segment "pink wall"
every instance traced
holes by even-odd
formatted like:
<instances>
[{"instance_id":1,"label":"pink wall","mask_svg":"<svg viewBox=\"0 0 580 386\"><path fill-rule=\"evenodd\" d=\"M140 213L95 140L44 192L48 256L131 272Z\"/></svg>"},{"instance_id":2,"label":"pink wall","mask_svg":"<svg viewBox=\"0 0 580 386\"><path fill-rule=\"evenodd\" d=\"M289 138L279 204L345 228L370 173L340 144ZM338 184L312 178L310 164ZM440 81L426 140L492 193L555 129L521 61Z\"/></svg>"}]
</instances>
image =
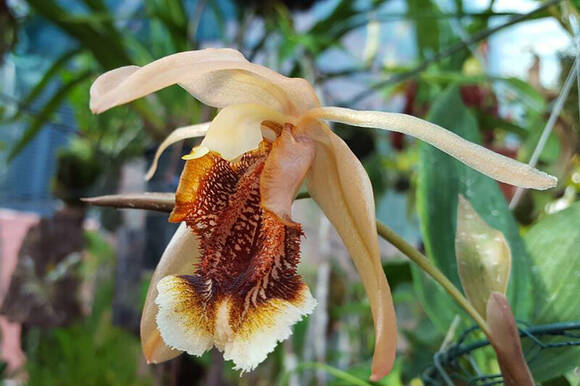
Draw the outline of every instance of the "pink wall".
<instances>
[{"instance_id":1,"label":"pink wall","mask_svg":"<svg viewBox=\"0 0 580 386\"><path fill-rule=\"evenodd\" d=\"M0 209L0 305L9 287L11 276L17 264L18 254L19 249L29 227L38 222L39 217L34 214ZM25 355L20 346L20 334L21 328L20 324L10 322L0 315L0 356L4 361L8 363L8 372L12 373L22 367L25 362Z\"/></svg>"}]
</instances>

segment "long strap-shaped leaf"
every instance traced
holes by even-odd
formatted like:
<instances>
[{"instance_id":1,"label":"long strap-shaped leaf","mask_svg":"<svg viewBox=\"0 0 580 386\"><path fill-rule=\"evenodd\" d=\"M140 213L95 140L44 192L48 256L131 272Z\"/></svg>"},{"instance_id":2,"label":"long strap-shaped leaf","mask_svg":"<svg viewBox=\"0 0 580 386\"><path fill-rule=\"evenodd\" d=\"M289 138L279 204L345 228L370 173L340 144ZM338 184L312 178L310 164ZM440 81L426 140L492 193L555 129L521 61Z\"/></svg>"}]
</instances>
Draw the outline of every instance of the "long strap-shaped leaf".
<instances>
[{"instance_id":1,"label":"long strap-shaped leaf","mask_svg":"<svg viewBox=\"0 0 580 386\"><path fill-rule=\"evenodd\" d=\"M62 103L72 90L92 75L92 71L84 71L72 80L62 85L56 93L34 118L31 124L26 129L23 134L11 150L8 157L8 161L10 161L24 149L28 144L38 133L46 122L55 113Z\"/></svg>"},{"instance_id":2,"label":"long strap-shaped leaf","mask_svg":"<svg viewBox=\"0 0 580 386\"><path fill-rule=\"evenodd\" d=\"M22 114L28 110L31 105L46 88L50 83L71 60L83 50L78 47L67 51L58 57L56 61L52 64L44 74L41 79L24 98L19 104L17 112L7 120L7 123L15 121L22 117Z\"/></svg>"}]
</instances>

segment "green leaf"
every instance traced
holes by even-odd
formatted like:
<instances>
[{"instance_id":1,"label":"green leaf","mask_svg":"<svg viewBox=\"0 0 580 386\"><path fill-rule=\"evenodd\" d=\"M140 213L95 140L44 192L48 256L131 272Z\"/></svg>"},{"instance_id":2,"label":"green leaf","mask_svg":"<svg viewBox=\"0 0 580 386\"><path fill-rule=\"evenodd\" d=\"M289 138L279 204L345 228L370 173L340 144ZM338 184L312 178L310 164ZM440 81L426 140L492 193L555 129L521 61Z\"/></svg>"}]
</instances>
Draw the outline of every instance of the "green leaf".
<instances>
[{"instance_id":1,"label":"green leaf","mask_svg":"<svg viewBox=\"0 0 580 386\"><path fill-rule=\"evenodd\" d=\"M309 369L317 370L321 370L333 376L342 381L346 382L350 385L365 386L371 386L371 384L348 373L344 371L339 369L322 363L312 362L304 362L296 366L292 371L285 374L281 379L279 383L281 385L286 385L289 383L289 379L292 372L302 371Z\"/></svg>"},{"instance_id":2,"label":"green leaf","mask_svg":"<svg viewBox=\"0 0 580 386\"><path fill-rule=\"evenodd\" d=\"M534 292L535 302L533 317L534 323L538 324L569 321L580 321L580 249L580 201L564 210L545 217L531 228L524 238L532 259L533 267L533 278L536 288Z\"/></svg>"},{"instance_id":3,"label":"green leaf","mask_svg":"<svg viewBox=\"0 0 580 386\"><path fill-rule=\"evenodd\" d=\"M173 51L184 51L190 48L188 40L188 25L187 14L181 0L150 0L145 2L149 17L154 20L155 19L159 20L161 24L167 32L170 35L173 47Z\"/></svg>"},{"instance_id":4,"label":"green leaf","mask_svg":"<svg viewBox=\"0 0 580 386\"><path fill-rule=\"evenodd\" d=\"M422 59L430 58L439 51L439 25L437 19L435 19L428 22L419 22L415 24L417 46L420 55ZM430 0L413 0L408 2L408 13L417 17L420 17L432 15L438 15L438 9L435 3Z\"/></svg>"},{"instance_id":5,"label":"green leaf","mask_svg":"<svg viewBox=\"0 0 580 386\"><path fill-rule=\"evenodd\" d=\"M425 72L420 75L421 79L427 82L436 84L439 83L446 83L448 84L452 82L458 85L467 84L478 84L492 82L497 85L501 85L508 91L510 96L517 101L536 114L542 114L546 107L546 102L544 96L531 85L525 81L514 77L501 77L485 75L469 75L462 72L454 71L440 71L434 72ZM520 134L521 130L512 126L516 133ZM492 120L492 117L487 118Z\"/></svg>"},{"instance_id":6,"label":"green leaf","mask_svg":"<svg viewBox=\"0 0 580 386\"><path fill-rule=\"evenodd\" d=\"M525 137L528 133L527 129L515 124L500 117L496 117L480 111L474 111L477 116L482 127L495 128L503 130L507 132L513 133L521 137Z\"/></svg>"},{"instance_id":7,"label":"green leaf","mask_svg":"<svg viewBox=\"0 0 580 386\"><path fill-rule=\"evenodd\" d=\"M524 160L529 160L534 152L540 138L543 133L545 124L545 118L539 114L536 121L536 118L532 124L531 130L518 152L518 158ZM558 136L553 132L551 132L540 155L539 161L550 163L555 161L560 157L561 151L561 147Z\"/></svg>"},{"instance_id":8,"label":"green leaf","mask_svg":"<svg viewBox=\"0 0 580 386\"><path fill-rule=\"evenodd\" d=\"M37 97L42 93L53 78L57 76L62 69L65 68L69 61L82 51L80 48L75 48L64 53L49 67L40 80L24 98L20 103L18 107L18 111L8 120L11 122L15 121L20 118L23 112L27 110Z\"/></svg>"},{"instance_id":9,"label":"green leaf","mask_svg":"<svg viewBox=\"0 0 580 386\"><path fill-rule=\"evenodd\" d=\"M550 380L546 382L542 382L542 386L569 386L571 385L569 381L567 380L565 376L560 376L560 377L553 379Z\"/></svg>"},{"instance_id":10,"label":"green leaf","mask_svg":"<svg viewBox=\"0 0 580 386\"><path fill-rule=\"evenodd\" d=\"M466 315L441 286L430 277L425 274L416 264L411 265L411 271L413 275L413 287L431 322L438 328L440 332L444 333L448 330L456 314Z\"/></svg>"},{"instance_id":11,"label":"green leaf","mask_svg":"<svg viewBox=\"0 0 580 386\"><path fill-rule=\"evenodd\" d=\"M529 230L524 239L531 256L533 267L532 271L534 305L532 321L534 325L562 322L580 321L580 241L580 201L566 209L548 216L542 219ZM539 358L532 362L532 371L535 377L539 381L550 379L562 374L576 366L580 363L580 347L570 348L564 348L543 350Z\"/></svg>"},{"instance_id":12,"label":"green leaf","mask_svg":"<svg viewBox=\"0 0 580 386\"><path fill-rule=\"evenodd\" d=\"M100 25L95 25L96 21L91 19L85 21L79 20L75 20L74 15L72 14L55 2L40 0L28 0L27 3L32 9L52 23L56 25L72 38L78 41L80 46L90 51L94 56L97 62L102 65L105 70L108 70L128 64L130 61L126 52L122 44L121 35L109 19L109 21L103 19L99 13L99 18L101 18ZM91 1L92 6L97 7L98 0Z\"/></svg>"},{"instance_id":13,"label":"green leaf","mask_svg":"<svg viewBox=\"0 0 580 386\"><path fill-rule=\"evenodd\" d=\"M495 181L471 169L444 153L427 144L421 144L419 174L417 192L417 202L421 228L427 254L439 268L457 287L461 289L455 254L456 212L459 193L467 198L484 221L504 234L512 252L512 268L508 290L508 297L517 318L527 319L531 305L531 291L529 258L518 232L518 227L509 210L505 199ZM463 104L457 87L451 86L438 97L432 107L427 120L438 124L473 142L479 142L480 138L476 118ZM441 328L448 327L456 312L434 307L449 304L447 300L432 298L440 296L427 288L423 275L415 274L416 287L428 314L432 317L435 324Z\"/></svg>"},{"instance_id":14,"label":"green leaf","mask_svg":"<svg viewBox=\"0 0 580 386\"><path fill-rule=\"evenodd\" d=\"M72 90L92 75L92 71L85 71L61 86L57 92L51 98L47 104L43 107L39 113L35 115L31 124L26 129L22 136L12 148L8 157L8 161L11 161L19 152L23 150L30 141L36 136L43 126L57 110Z\"/></svg>"},{"instance_id":15,"label":"green leaf","mask_svg":"<svg viewBox=\"0 0 580 386\"><path fill-rule=\"evenodd\" d=\"M531 109L536 112L543 112L545 108L546 103L543 96L532 86L528 83L518 78L513 77L503 78L494 78L503 84L516 94L517 98L525 105Z\"/></svg>"},{"instance_id":16,"label":"green leaf","mask_svg":"<svg viewBox=\"0 0 580 386\"><path fill-rule=\"evenodd\" d=\"M312 44L308 47L314 55L319 54L339 42L341 38L351 31L366 25L368 22L368 14L373 12L380 4L377 0L372 1L368 8L361 10L357 8L355 2L348 0L341 0L329 14L314 24L307 34Z\"/></svg>"}]
</instances>

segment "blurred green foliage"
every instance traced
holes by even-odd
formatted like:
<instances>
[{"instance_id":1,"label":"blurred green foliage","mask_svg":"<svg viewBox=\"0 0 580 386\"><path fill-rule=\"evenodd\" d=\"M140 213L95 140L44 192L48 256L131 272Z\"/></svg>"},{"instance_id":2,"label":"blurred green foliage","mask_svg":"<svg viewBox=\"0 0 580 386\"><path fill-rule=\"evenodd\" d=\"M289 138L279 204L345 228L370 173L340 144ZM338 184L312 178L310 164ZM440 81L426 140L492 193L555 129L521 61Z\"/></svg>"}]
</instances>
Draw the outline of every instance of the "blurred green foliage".
<instances>
[{"instance_id":1,"label":"blurred green foliage","mask_svg":"<svg viewBox=\"0 0 580 386\"><path fill-rule=\"evenodd\" d=\"M24 149L64 103L73 107L77 131L70 148L61 152L60 161L65 167L55 182L56 192L86 192L92 182L108 180L107 193L114 193L120 167L128 160L139 157L174 128L210 118L213 113L176 86L95 117L88 109L90 84L98 74L128 64L142 65L167 54L200 47L197 31L205 11L217 20L217 34L224 45L238 48L251 60L265 55L267 65L288 75L304 77L315 84L327 98L326 82L366 76L361 93L334 102L354 107L368 96L386 100L396 97L404 99L404 112L429 119L467 138L527 162L541 134L555 97L550 92L519 78L489 75L474 54L484 52L485 38L509 23L537 19L555 20L572 36L578 1L533 2L541 10L527 15L517 12L494 12L492 0L486 10L469 12L466 1L454 0L452 13L435 0L408 0L403 12L378 12L386 2L375 0L360 2L340 0L313 22L299 28L295 9L284 2L252 2L253 6L239 6L235 15L236 33L229 34L226 19L218 1L187 2L179 0L147 0L121 18L102 0L78 0L74 11L55 1L27 0L33 15L59 28L74 43L55 58L37 84L19 101L16 113L1 117L7 122L28 121L18 141L8 150L12 158ZM563 182L558 191L529 193L513 213L506 205L513 192L430 147L396 135L357 130L344 125L334 127L366 165L379 202L389 188L405 199L410 224L417 215L422 238L428 256L459 287L454 249L457 193L464 194L485 220L504 233L512 249L513 261L509 297L517 317L536 324L578 318L576 303L580 282L572 277L561 288L560 275L577 273L574 245L579 236L577 204L560 213L547 216L545 208L555 204L570 205L559 197L568 187L573 201L578 199L580 172L578 157L578 92L571 98L540 159L541 168L559 176ZM31 385L146 385L152 383L139 366L141 356L137 337L111 325L112 253L104 242L91 233L89 253L94 257L84 262L88 277L97 276L99 281L90 317L71 327L48 331L29 331L27 339L28 367ZM325 365L307 357L309 319L296 325L290 348L280 346L256 372L240 378L236 372L225 370L226 382L252 385L263 379L284 384L293 379L314 383L316 373L325 373L327 385L367 384L374 335L368 302L360 283L351 281L343 268L333 264L329 304ZM388 260L384 266L393 290L403 344L393 374L378 384L399 385L412 383L430 365L456 315L460 315L459 331L472 323L440 287L407 261ZM351 67L338 70L324 69L320 59L333 49L350 56L345 40L349 34L367 27L372 20L383 24L394 20L411 22L415 59L409 63L383 64L376 55L358 61ZM554 354L532 369L542 381L564 373L578 357L577 349ZM492 352L483 351L473 356L482 370L495 371ZM256 39L248 39L249 25L262 20L264 29ZM208 370L213 364L208 354L198 361ZM348 351L337 343L342 338L337 331L345 331ZM55 84L59 85L48 100L41 97ZM298 363L294 370L283 372L291 359ZM570 68L570 56L562 55L563 68ZM30 118L29 107L41 103L36 113ZM506 143L519 143L514 150ZM518 112L512 116L499 110Z\"/></svg>"},{"instance_id":2,"label":"blurred green foliage","mask_svg":"<svg viewBox=\"0 0 580 386\"><path fill-rule=\"evenodd\" d=\"M580 299L579 294L580 260L580 251L578 247L580 240L580 202L576 202L567 209L545 217L531 227L524 239L533 263L533 298L535 302L534 311L530 321L535 324L542 324L580 320ZM568 347L543 351L532 368L535 378L539 381L548 380L562 374L578 365L580 356L580 347Z\"/></svg>"},{"instance_id":3,"label":"blurred green foliage","mask_svg":"<svg viewBox=\"0 0 580 386\"><path fill-rule=\"evenodd\" d=\"M88 231L87 236L87 255L82 267L84 277L94 279L91 284L95 287L91 313L87 318L68 327L48 330L34 329L27 330L24 337L26 344L28 380L28 385L57 386L77 385L112 386L120 385L141 386L153 385L152 377L147 376L148 370L139 369L139 364L145 369L138 338L132 334L111 323L112 297L114 289L111 272L114 264L114 254L109 244L96 233Z\"/></svg>"}]
</instances>

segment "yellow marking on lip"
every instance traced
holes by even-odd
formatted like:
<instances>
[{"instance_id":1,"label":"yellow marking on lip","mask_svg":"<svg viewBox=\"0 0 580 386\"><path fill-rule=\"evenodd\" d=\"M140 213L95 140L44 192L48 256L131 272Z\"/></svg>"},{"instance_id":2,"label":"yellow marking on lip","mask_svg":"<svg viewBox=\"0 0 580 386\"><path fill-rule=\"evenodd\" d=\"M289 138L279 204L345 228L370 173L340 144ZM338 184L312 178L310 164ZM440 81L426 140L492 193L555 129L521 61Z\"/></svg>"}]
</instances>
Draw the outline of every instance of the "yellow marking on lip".
<instances>
[{"instance_id":1,"label":"yellow marking on lip","mask_svg":"<svg viewBox=\"0 0 580 386\"><path fill-rule=\"evenodd\" d=\"M204 156L210 151L208 147L202 146L198 146L193 148L189 154L180 157L184 160L191 160L203 157Z\"/></svg>"}]
</instances>

